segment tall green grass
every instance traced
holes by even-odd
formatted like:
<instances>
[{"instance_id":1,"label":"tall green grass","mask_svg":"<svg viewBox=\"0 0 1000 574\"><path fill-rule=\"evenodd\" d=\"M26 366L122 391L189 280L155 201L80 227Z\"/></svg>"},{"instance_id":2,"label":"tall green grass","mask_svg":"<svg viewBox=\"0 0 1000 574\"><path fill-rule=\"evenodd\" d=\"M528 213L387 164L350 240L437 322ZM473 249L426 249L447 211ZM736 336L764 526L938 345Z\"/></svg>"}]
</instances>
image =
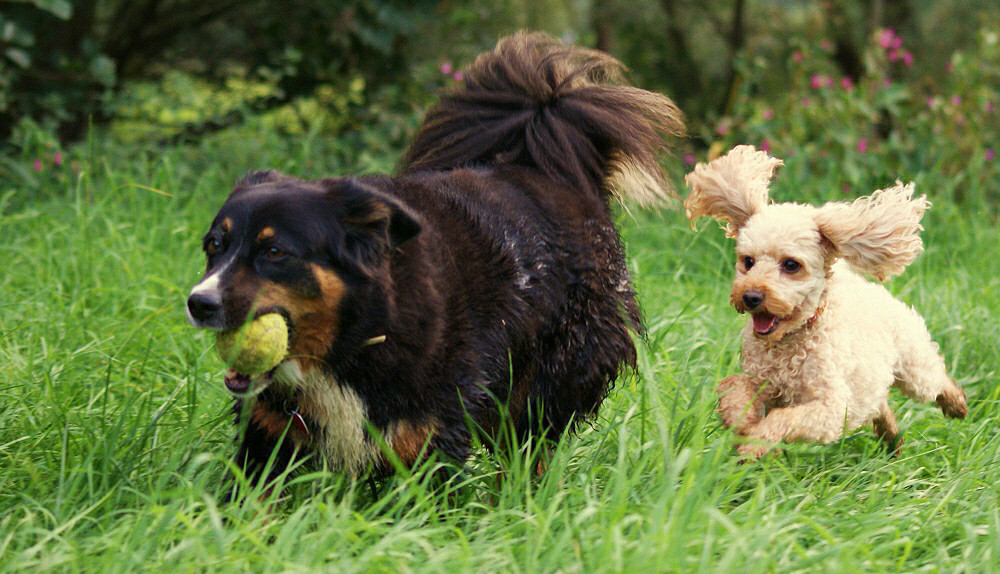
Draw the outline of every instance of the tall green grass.
<instances>
[{"instance_id":1,"label":"tall green grass","mask_svg":"<svg viewBox=\"0 0 1000 574\"><path fill-rule=\"evenodd\" d=\"M620 381L595 422L560 442L543 477L534 479L530 457L516 454L501 472L492 457L478 456L442 485L435 461L378 485L307 465L285 477L284 499L263 500L252 494L241 507L219 502L232 475L233 427L211 339L186 325L183 300L202 270L198 239L235 179L246 170L272 166L311 177L342 171L337 151L309 138L287 145L265 135L261 141L224 142L123 158L94 144L73 182L28 197L23 190L0 191L0 261L0 571L196 571L604 572L983 571L1000 570L1000 448L996 380L1000 278L1000 240L993 205L949 202L949 182L932 171L907 175L936 203L925 219L927 252L889 288L922 312L954 375L969 395L971 410L966 421L945 421L935 407L893 398L907 442L902 458L889 459L869 431L859 431L829 446L793 445L757 464L738 465L732 453L733 438L715 416L715 381L738 370L740 317L727 307L733 248L712 225L692 233L680 211L622 213L620 218L649 327L637 375ZM773 193L779 200L842 197L836 166L819 174L790 159ZM387 170L392 164L373 153L354 170Z\"/></svg>"}]
</instances>

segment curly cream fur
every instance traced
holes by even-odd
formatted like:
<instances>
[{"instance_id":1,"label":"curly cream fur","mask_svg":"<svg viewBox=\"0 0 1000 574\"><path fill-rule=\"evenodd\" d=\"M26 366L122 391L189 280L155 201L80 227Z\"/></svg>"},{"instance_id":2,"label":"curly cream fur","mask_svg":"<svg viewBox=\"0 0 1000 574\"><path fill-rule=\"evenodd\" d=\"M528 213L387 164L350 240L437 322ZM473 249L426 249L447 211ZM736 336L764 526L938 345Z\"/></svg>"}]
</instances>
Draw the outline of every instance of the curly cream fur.
<instances>
[{"instance_id":1,"label":"curly cream fur","mask_svg":"<svg viewBox=\"0 0 1000 574\"><path fill-rule=\"evenodd\" d=\"M895 298L884 287L864 279L858 272L874 275L879 281L901 272L922 250L920 219L929 205L925 197L913 198L913 185L898 184L851 203L831 203L818 208L803 204L767 204L767 183L780 162L748 146L741 146L709 164L699 164L686 180L693 190L685 204L692 221L705 214L726 224L737 245L738 265L730 301L736 310L753 315L743 334L743 375L730 376L719 383L719 412L724 424L748 439L737 448L746 459L758 458L776 443L799 440L828 443L840 438L844 432L873 422L877 434L894 454L900 450L899 429L887 401L890 386L919 402L935 400L946 416L961 418L967 414L965 395L947 374L944 363L919 314Z\"/></svg>"}]
</instances>

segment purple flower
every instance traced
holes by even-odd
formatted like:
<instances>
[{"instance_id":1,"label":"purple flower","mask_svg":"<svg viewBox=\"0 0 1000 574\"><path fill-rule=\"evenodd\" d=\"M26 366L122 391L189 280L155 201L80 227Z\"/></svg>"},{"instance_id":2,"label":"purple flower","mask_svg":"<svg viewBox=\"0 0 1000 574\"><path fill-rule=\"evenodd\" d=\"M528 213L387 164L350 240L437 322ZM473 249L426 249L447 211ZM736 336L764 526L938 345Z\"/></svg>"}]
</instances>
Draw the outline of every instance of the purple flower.
<instances>
[{"instance_id":1,"label":"purple flower","mask_svg":"<svg viewBox=\"0 0 1000 574\"><path fill-rule=\"evenodd\" d=\"M996 153L994 149L990 148L985 151L984 156L985 161L993 161L996 157Z\"/></svg>"},{"instance_id":2,"label":"purple flower","mask_svg":"<svg viewBox=\"0 0 1000 574\"><path fill-rule=\"evenodd\" d=\"M758 147L762 151L769 153L771 151L772 147L771 143L766 139L762 139Z\"/></svg>"},{"instance_id":3,"label":"purple flower","mask_svg":"<svg viewBox=\"0 0 1000 574\"><path fill-rule=\"evenodd\" d=\"M458 71L453 74L453 78L456 82L460 82L464 80L464 74L462 71Z\"/></svg>"},{"instance_id":4,"label":"purple flower","mask_svg":"<svg viewBox=\"0 0 1000 574\"><path fill-rule=\"evenodd\" d=\"M62 155L61 151L56 151L53 157L53 161L56 166L58 167L63 165L64 161L63 155Z\"/></svg>"},{"instance_id":5,"label":"purple flower","mask_svg":"<svg viewBox=\"0 0 1000 574\"><path fill-rule=\"evenodd\" d=\"M724 121L718 125L716 130L718 135L723 137L727 135L730 131L730 127L728 123Z\"/></svg>"},{"instance_id":6,"label":"purple flower","mask_svg":"<svg viewBox=\"0 0 1000 574\"><path fill-rule=\"evenodd\" d=\"M450 75L453 71L453 67L450 61L443 61L440 67L441 74L446 75Z\"/></svg>"},{"instance_id":7,"label":"purple flower","mask_svg":"<svg viewBox=\"0 0 1000 574\"><path fill-rule=\"evenodd\" d=\"M689 166L694 166L697 162L697 157L693 154L689 153L684 155L683 160L684 163Z\"/></svg>"},{"instance_id":8,"label":"purple flower","mask_svg":"<svg viewBox=\"0 0 1000 574\"><path fill-rule=\"evenodd\" d=\"M840 83L842 87L845 91L853 91L854 87L854 81L849 77L844 76L841 80Z\"/></svg>"},{"instance_id":9,"label":"purple flower","mask_svg":"<svg viewBox=\"0 0 1000 574\"><path fill-rule=\"evenodd\" d=\"M908 68L912 68L914 61L914 57L912 53L904 50L902 53L902 58L904 65Z\"/></svg>"},{"instance_id":10,"label":"purple flower","mask_svg":"<svg viewBox=\"0 0 1000 574\"><path fill-rule=\"evenodd\" d=\"M33 168L36 173L38 173L42 172L43 168L43 164L41 159L40 158L36 158L33 164Z\"/></svg>"},{"instance_id":11,"label":"purple flower","mask_svg":"<svg viewBox=\"0 0 1000 574\"><path fill-rule=\"evenodd\" d=\"M960 106L962 102L962 98L960 96L956 95L951 98L951 104L956 107Z\"/></svg>"},{"instance_id":12,"label":"purple flower","mask_svg":"<svg viewBox=\"0 0 1000 574\"><path fill-rule=\"evenodd\" d=\"M858 153L863 154L867 154L869 147L868 140L865 138L863 138L858 141L857 145L857 149Z\"/></svg>"}]
</instances>

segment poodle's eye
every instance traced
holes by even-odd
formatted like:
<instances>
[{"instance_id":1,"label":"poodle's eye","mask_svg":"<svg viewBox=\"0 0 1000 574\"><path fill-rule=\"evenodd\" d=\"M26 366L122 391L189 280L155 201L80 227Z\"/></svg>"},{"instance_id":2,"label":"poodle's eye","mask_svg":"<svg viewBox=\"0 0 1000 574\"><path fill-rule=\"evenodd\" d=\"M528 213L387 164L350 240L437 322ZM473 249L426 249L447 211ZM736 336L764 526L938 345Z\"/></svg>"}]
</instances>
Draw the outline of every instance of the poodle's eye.
<instances>
[{"instance_id":1,"label":"poodle's eye","mask_svg":"<svg viewBox=\"0 0 1000 574\"><path fill-rule=\"evenodd\" d=\"M753 267L755 263L755 259L753 257L749 256L745 256L743 259L743 263L745 270L749 270Z\"/></svg>"},{"instance_id":2,"label":"poodle's eye","mask_svg":"<svg viewBox=\"0 0 1000 574\"><path fill-rule=\"evenodd\" d=\"M789 274L793 274L797 272L802 268L801 263L793 259L786 259L781 263L781 267L784 272Z\"/></svg>"}]
</instances>

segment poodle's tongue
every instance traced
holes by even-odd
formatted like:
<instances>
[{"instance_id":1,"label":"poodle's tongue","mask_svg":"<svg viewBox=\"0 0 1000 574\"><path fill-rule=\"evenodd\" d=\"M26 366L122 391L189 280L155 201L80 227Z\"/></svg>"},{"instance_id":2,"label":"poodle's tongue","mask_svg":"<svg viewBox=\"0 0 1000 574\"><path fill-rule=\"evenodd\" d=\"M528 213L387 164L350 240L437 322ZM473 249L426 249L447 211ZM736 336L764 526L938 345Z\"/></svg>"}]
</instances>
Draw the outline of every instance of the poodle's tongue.
<instances>
[{"instance_id":1,"label":"poodle's tongue","mask_svg":"<svg viewBox=\"0 0 1000 574\"><path fill-rule=\"evenodd\" d=\"M759 313L753 315L753 327L756 334L763 335L767 335L774 331L779 321L776 317L768 313Z\"/></svg>"}]
</instances>

